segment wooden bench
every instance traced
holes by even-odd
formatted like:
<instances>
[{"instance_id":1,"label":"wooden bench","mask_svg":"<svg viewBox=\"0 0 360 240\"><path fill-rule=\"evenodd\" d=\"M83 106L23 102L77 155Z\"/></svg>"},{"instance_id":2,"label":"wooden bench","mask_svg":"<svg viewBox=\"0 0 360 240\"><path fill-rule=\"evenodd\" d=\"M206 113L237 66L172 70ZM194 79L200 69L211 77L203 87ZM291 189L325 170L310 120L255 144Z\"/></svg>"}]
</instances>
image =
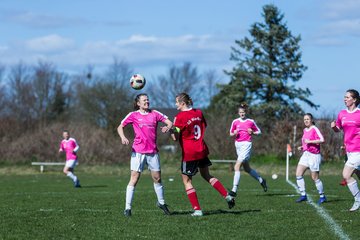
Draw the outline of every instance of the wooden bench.
<instances>
[{"instance_id":1,"label":"wooden bench","mask_svg":"<svg viewBox=\"0 0 360 240\"><path fill-rule=\"evenodd\" d=\"M31 165L36 166L40 166L40 172L42 173L44 170L44 166L64 166L65 164L65 162L32 162Z\"/></svg>"}]
</instances>

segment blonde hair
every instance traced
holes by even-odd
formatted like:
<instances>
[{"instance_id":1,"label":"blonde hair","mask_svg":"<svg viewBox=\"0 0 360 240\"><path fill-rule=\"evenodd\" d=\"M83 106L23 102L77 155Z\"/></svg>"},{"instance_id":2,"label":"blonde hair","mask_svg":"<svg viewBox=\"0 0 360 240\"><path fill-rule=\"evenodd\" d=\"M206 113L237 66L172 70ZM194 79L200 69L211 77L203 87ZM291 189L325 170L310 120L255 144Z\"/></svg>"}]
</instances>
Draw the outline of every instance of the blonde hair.
<instances>
[{"instance_id":1,"label":"blonde hair","mask_svg":"<svg viewBox=\"0 0 360 240\"><path fill-rule=\"evenodd\" d=\"M188 106L192 106L193 104L192 98L186 93L182 92L184 93L181 93L177 95L176 96L177 100L178 98L178 102L182 102L186 104Z\"/></svg>"}]
</instances>

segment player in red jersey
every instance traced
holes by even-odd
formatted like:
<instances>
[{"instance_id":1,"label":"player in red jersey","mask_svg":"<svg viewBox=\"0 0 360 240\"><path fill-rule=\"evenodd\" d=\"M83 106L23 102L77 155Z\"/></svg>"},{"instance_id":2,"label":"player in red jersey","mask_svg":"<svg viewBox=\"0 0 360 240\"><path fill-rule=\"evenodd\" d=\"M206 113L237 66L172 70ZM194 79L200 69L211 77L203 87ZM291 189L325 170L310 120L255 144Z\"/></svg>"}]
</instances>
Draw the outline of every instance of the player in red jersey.
<instances>
[{"instance_id":1,"label":"player in red jersey","mask_svg":"<svg viewBox=\"0 0 360 240\"><path fill-rule=\"evenodd\" d=\"M176 102L177 110L181 111L176 116L174 120L174 125L175 129L174 131L178 133L179 142L182 149L182 162L181 164L182 178L188 198L194 210L193 216L202 216L203 213L199 204L196 191L192 184L192 177L200 170L201 176L215 188L223 197L227 201L229 208L234 207L235 203L234 197L230 196L220 181L209 173L209 166L212 164L208 157L209 151L204 139L204 135L206 126L206 121L201 111L197 109L192 108L193 103L191 97L186 93L181 93L176 96ZM173 134L173 138L176 139L176 138Z\"/></svg>"}]
</instances>

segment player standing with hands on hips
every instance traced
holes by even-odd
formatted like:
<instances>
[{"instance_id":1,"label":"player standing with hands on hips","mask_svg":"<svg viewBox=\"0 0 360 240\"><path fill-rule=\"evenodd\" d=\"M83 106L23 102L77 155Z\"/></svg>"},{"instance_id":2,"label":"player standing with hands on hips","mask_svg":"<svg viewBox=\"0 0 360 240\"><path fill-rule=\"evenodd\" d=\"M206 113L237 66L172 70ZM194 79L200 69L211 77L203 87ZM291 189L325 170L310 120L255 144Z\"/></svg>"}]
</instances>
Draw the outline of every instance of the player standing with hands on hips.
<instances>
[{"instance_id":1,"label":"player standing with hands on hips","mask_svg":"<svg viewBox=\"0 0 360 240\"><path fill-rule=\"evenodd\" d=\"M182 161L181 166L182 178L188 198L194 210L193 216L203 216L203 213L201 209L195 189L192 184L192 178L200 169L200 173L204 180L211 184L222 196L227 201L229 209L235 206L235 199L227 193L227 191L219 180L211 175L209 174L209 166L212 164L208 157L209 151L204 139L205 129L207 125L205 119L201 110L192 108L193 103L191 97L186 93L181 93L176 96L176 106L179 111L174 120L175 132L178 133L179 142L182 149ZM172 135L175 140L175 135Z\"/></svg>"},{"instance_id":2,"label":"player standing with hands on hips","mask_svg":"<svg viewBox=\"0 0 360 240\"><path fill-rule=\"evenodd\" d=\"M81 187L80 182L76 175L74 175L74 169L77 163L77 152L79 148L79 146L74 138L71 138L68 130L64 130L63 133L63 139L60 144L59 152L65 152L66 156L66 162L63 170L64 174L72 180L74 184L74 187L79 188Z\"/></svg>"},{"instance_id":3,"label":"player standing with hands on hips","mask_svg":"<svg viewBox=\"0 0 360 240\"><path fill-rule=\"evenodd\" d=\"M242 103L238 109L239 118L235 119L232 123L230 129L230 135L231 137L235 136L235 145L237 156L237 160L234 166L234 170L233 187L230 193L231 196L236 197L236 194L240 180L240 167L243 166L244 170L260 183L266 193L267 187L266 180L261 177L255 170L251 168L249 162L251 154L252 144L251 140L253 135L260 135L261 131L253 119L246 118L246 114L248 109L248 104Z\"/></svg>"},{"instance_id":4,"label":"player standing with hands on hips","mask_svg":"<svg viewBox=\"0 0 360 240\"><path fill-rule=\"evenodd\" d=\"M344 98L344 102L347 109L340 111L336 120L331 123L331 128L336 132L343 131L344 135L344 146L346 146L347 161L344 166L342 174L347 183L349 189L354 198L354 202L353 206L348 210L352 212L358 210L360 207L360 194L358 185L356 179L352 177L356 169L360 167L360 110L358 107L360 100L359 92L354 89L350 89L346 91Z\"/></svg>"},{"instance_id":5,"label":"player standing with hands on hips","mask_svg":"<svg viewBox=\"0 0 360 240\"><path fill-rule=\"evenodd\" d=\"M125 216L130 217L133 198L136 186L139 180L141 173L144 169L146 164L151 172L151 174L154 184L154 189L157 196L157 201L156 205L167 215L171 214L164 200L164 192L161 177L160 159L156 143L157 135L157 127L159 122L163 122L167 125L161 128L162 133L168 132L172 127L172 123L168 118L168 117L157 111L149 108L150 104L147 94L138 94L134 101L134 107L135 111L129 113L121 122L117 130L123 144L128 145L129 141L125 135L123 128L130 124L133 126L135 136L132 148L131 161L130 165L131 173L130 180L126 189L126 200L124 214Z\"/></svg>"},{"instance_id":6,"label":"player standing with hands on hips","mask_svg":"<svg viewBox=\"0 0 360 240\"><path fill-rule=\"evenodd\" d=\"M304 151L302 155L297 166L296 173L296 179L297 185L301 195L296 201L297 202L307 201L307 197L305 189L305 182L303 176L306 170L310 169L312 178L319 193L320 197L317 204L321 204L326 201L326 196L324 195L323 184L319 178L320 166L321 162L320 145L324 142L324 138L319 129L315 125L312 114L306 113L303 118L305 127L303 131L302 141L302 145L298 149Z\"/></svg>"}]
</instances>

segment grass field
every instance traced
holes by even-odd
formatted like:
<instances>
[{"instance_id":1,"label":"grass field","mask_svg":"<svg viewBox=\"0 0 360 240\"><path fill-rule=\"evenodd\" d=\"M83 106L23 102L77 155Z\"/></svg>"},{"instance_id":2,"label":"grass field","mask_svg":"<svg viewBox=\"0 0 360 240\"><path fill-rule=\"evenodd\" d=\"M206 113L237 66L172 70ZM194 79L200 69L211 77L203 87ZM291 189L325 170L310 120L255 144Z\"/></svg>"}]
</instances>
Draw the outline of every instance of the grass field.
<instances>
[{"instance_id":1,"label":"grass field","mask_svg":"<svg viewBox=\"0 0 360 240\"><path fill-rule=\"evenodd\" d=\"M83 186L81 189L74 189L70 181L58 171L51 171L41 174L32 169L24 174L11 174L1 173L0 178L1 185L0 192L0 239L229 239L233 238L240 239L353 239L359 239L360 212L351 213L347 211L354 201L347 188L339 185L340 176L329 175L322 177L328 200L319 210L309 203L296 204L297 192L281 175L276 181L267 176L269 191L264 193L260 185L243 172L235 208L229 210L226 203L215 190L198 176L195 177L194 182L205 216L196 218L190 216L191 208L178 173L171 170L169 174L164 170L163 176L166 200L174 215L166 216L155 206L156 200L149 174L145 173L142 177L136 190L132 218L125 218L123 214L125 191L129 176L127 168L117 172L108 174L103 170L98 173L90 173L80 166L78 174ZM232 185L232 173L215 167L212 174L218 177L228 188ZM318 197L315 187L307 174L305 179L309 195L316 201ZM176 180L169 182L169 176L174 176ZM329 215L324 220L324 214Z\"/></svg>"}]
</instances>

